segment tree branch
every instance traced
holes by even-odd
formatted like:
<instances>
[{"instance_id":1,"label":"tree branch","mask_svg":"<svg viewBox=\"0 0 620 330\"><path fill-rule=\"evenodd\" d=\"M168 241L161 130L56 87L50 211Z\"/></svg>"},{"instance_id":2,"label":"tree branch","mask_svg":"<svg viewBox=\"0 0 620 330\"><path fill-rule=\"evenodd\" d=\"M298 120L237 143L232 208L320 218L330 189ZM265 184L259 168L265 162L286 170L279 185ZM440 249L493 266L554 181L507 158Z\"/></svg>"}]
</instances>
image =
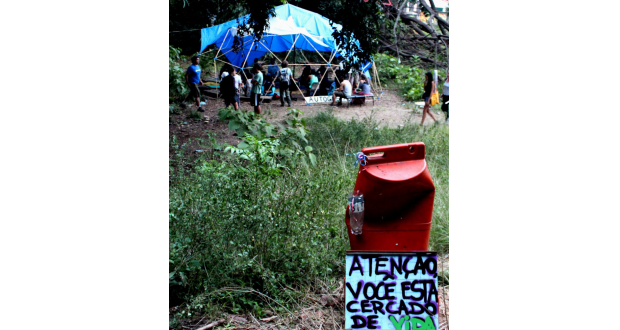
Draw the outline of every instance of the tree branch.
<instances>
[{"instance_id":1,"label":"tree branch","mask_svg":"<svg viewBox=\"0 0 620 330\"><path fill-rule=\"evenodd\" d=\"M403 0L401 3L400 7L398 8L398 12L394 23L393 32L394 37L396 45L397 57L400 63L399 49L398 46L398 37L396 31L396 30L401 13L402 9L407 2L406 0Z\"/></svg>"}]
</instances>

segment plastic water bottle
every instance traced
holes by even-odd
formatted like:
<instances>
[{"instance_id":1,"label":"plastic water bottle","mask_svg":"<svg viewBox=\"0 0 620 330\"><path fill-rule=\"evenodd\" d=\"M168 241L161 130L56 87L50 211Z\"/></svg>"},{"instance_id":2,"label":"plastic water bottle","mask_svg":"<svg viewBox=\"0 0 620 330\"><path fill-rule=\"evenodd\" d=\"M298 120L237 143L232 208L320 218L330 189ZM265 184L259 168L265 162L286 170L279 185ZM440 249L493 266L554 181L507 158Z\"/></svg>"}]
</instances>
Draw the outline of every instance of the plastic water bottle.
<instances>
[{"instance_id":1,"label":"plastic water bottle","mask_svg":"<svg viewBox=\"0 0 620 330\"><path fill-rule=\"evenodd\" d=\"M349 195L348 200L350 221L351 233L355 235L359 235L362 234L362 228L364 220L364 199L363 194L359 194L359 189L357 193Z\"/></svg>"}]
</instances>

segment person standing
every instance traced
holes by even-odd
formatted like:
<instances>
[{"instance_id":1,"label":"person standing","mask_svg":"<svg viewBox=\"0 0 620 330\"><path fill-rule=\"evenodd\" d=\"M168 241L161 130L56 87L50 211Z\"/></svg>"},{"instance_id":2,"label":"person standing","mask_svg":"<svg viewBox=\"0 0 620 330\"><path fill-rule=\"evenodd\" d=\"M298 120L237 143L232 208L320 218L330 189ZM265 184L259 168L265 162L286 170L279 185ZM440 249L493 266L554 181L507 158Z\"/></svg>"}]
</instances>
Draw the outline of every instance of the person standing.
<instances>
[{"instance_id":1,"label":"person standing","mask_svg":"<svg viewBox=\"0 0 620 330\"><path fill-rule=\"evenodd\" d=\"M446 123L449 123L449 104L447 103L449 100L449 73L448 71L447 76L446 81L445 81L442 93L442 101L443 103L441 109L445 112L446 116Z\"/></svg>"},{"instance_id":2,"label":"person standing","mask_svg":"<svg viewBox=\"0 0 620 330\"><path fill-rule=\"evenodd\" d=\"M201 77L201 70L199 66L199 56L193 56L191 59L192 64L188 68L185 75L185 79L190 91L183 101L183 105L189 97L195 97L197 107L198 111L202 112L206 111L200 106L200 92L198 86L203 84Z\"/></svg>"},{"instance_id":3,"label":"person standing","mask_svg":"<svg viewBox=\"0 0 620 330\"><path fill-rule=\"evenodd\" d=\"M291 106L291 97L290 92L289 85L292 75L292 71L288 67L288 62L285 60L281 63L282 67L278 74L280 81L279 85L280 87L280 95L281 107L283 107L285 98L289 108Z\"/></svg>"},{"instance_id":4,"label":"person standing","mask_svg":"<svg viewBox=\"0 0 620 330\"><path fill-rule=\"evenodd\" d=\"M424 107L422 117L420 125L423 125L427 113L436 123L437 119L433 115L430 109L431 105L430 104L431 95L436 91L434 82L432 74L429 72L425 72L424 92L423 96L425 104Z\"/></svg>"},{"instance_id":5,"label":"person standing","mask_svg":"<svg viewBox=\"0 0 620 330\"><path fill-rule=\"evenodd\" d=\"M344 97L348 99L351 95L352 93L352 86L348 79L349 79L349 77L348 73L344 73L342 76L342 80L340 84L340 87L337 88L332 95L332 101L330 105L333 106L335 103L336 97L340 97L342 101L342 97Z\"/></svg>"},{"instance_id":6,"label":"person standing","mask_svg":"<svg viewBox=\"0 0 620 330\"><path fill-rule=\"evenodd\" d=\"M250 99L250 103L254 107L254 111L257 115L261 113L261 106L260 108L261 102L262 88L263 80L262 67L259 63L255 63L253 69L254 75L252 79L252 87Z\"/></svg>"},{"instance_id":7,"label":"person standing","mask_svg":"<svg viewBox=\"0 0 620 330\"><path fill-rule=\"evenodd\" d=\"M225 106L227 107L232 104L235 110L238 110L240 103L240 95L239 91L243 84L240 76L236 74L236 69L230 66L228 74L221 82L221 86L224 87L223 90Z\"/></svg>"},{"instance_id":8,"label":"person standing","mask_svg":"<svg viewBox=\"0 0 620 330\"><path fill-rule=\"evenodd\" d=\"M225 77L229 75L230 69L231 68L233 67L228 64L225 64L220 71L220 79L224 79Z\"/></svg>"},{"instance_id":9,"label":"person standing","mask_svg":"<svg viewBox=\"0 0 620 330\"><path fill-rule=\"evenodd\" d=\"M277 76L279 72L279 68L277 64L275 59L273 59L271 60L271 64L272 65L268 66L268 75L271 76L272 79L275 79Z\"/></svg>"}]
</instances>

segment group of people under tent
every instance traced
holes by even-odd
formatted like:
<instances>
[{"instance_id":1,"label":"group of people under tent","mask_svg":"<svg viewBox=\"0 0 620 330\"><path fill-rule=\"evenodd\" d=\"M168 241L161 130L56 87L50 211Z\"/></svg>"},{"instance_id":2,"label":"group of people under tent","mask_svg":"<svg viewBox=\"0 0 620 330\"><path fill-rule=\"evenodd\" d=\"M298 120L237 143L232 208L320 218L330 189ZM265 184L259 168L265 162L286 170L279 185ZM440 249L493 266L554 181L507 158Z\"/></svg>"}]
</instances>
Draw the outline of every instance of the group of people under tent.
<instances>
[{"instance_id":1,"label":"group of people under tent","mask_svg":"<svg viewBox=\"0 0 620 330\"><path fill-rule=\"evenodd\" d=\"M256 59L251 69L246 69L238 73L236 68L228 63L220 69L220 85L226 106L231 105L238 109L241 95L249 96L255 112L260 114L260 94L273 95L278 86L281 106L287 105L291 107L291 91L297 88L295 84L306 91L306 96L321 95L332 95L332 106L336 97L350 97L355 89L359 89L360 94L371 94L371 89L368 78L363 74L357 75L352 83L349 74L342 70L335 70L336 80L331 79L332 70L323 65L317 70L312 69L310 65L306 66L298 78L294 78L286 60L281 63L281 68L276 64L275 59L272 59L265 72L262 64ZM227 79L228 75L232 77Z\"/></svg>"},{"instance_id":2,"label":"group of people under tent","mask_svg":"<svg viewBox=\"0 0 620 330\"><path fill-rule=\"evenodd\" d=\"M274 58L264 73L262 64L256 58L251 69L245 69L239 74L234 66L227 64L220 69L220 88L226 106L232 105L237 110L239 106L241 93L250 97L250 102L257 114L261 114L261 94L274 94L277 81L280 92L280 105L284 106L285 101L290 108L291 104L290 91L295 88L294 83L305 87L308 96L317 95L332 95L332 101L330 105L334 105L337 97L350 97L355 89L360 89L360 94L371 94L371 89L369 83L369 78L362 74L352 77L349 73L339 69L334 72L337 78L331 82L330 75L332 70L323 65L316 71L308 65L304 68L300 77L295 80L286 60L281 63L282 67L278 67ZM192 56L192 65L188 67L185 77L190 90L183 103L190 97L195 97L198 111L205 111L200 105L200 93L198 86L203 84L200 77L199 56ZM437 122L430 109L431 103L431 95L438 91L431 73L427 72L425 77L423 98L425 102L421 124L423 124L427 114ZM449 73L443 85L442 98L443 103L441 108L446 114L446 123L450 122L448 109L449 97Z\"/></svg>"}]
</instances>

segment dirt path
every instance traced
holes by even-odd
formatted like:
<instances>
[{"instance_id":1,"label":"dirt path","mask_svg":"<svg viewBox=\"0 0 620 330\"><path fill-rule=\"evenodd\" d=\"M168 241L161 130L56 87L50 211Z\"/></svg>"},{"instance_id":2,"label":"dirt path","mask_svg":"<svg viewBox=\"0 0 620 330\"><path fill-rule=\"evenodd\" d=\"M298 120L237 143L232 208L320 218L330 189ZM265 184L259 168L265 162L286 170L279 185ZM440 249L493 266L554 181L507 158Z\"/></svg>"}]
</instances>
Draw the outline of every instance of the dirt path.
<instances>
[{"instance_id":1,"label":"dirt path","mask_svg":"<svg viewBox=\"0 0 620 330\"><path fill-rule=\"evenodd\" d=\"M413 111L414 103L405 101L395 90L384 90L373 106L372 100L367 100L366 105L336 106L325 104L306 105L304 100L297 92L292 95L298 97L298 101L293 101L292 107L300 110L304 113L303 117L311 117L322 111L332 110L336 117L346 121L353 119L360 120L371 117L379 121L381 125L386 125L394 128L409 122L418 124L421 120L421 110ZM229 131L227 123L220 121L217 114L219 109L225 106L222 99L208 98L205 112L201 113L202 119L191 118L190 113L195 110L195 105L187 109L182 110L180 114L172 114L169 129L169 137L175 136L181 144L193 139L190 147L196 150L201 150L205 146L197 143L195 139L205 139L214 138L219 144L235 144L240 141L234 132ZM284 119L289 107L280 107L279 99L262 105L262 112L268 122L277 123ZM445 115L439 110L439 106L435 106L433 111L440 124L445 122ZM248 102L242 102L241 109L249 111L254 111ZM424 125L431 125L434 121L430 118L426 118ZM209 122L203 119L209 118Z\"/></svg>"},{"instance_id":2,"label":"dirt path","mask_svg":"<svg viewBox=\"0 0 620 330\"><path fill-rule=\"evenodd\" d=\"M375 99L374 106L372 101L368 99L366 104L361 106L357 105L333 107L326 104L318 104L309 106L305 105L303 99L299 98L297 102L293 102L293 106L304 112L304 116L310 117L319 112L331 109L336 117L346 121L353 119L360 120L371 116L382 124L394 128L407 122L419 123L421 120L421 111L413 112L414 103L405 101L396 91L388 90L384 90L382 94L378 94L380 99ZM263 110L266 114L272 113L268 117L269 119L280 120L286 116L287 107L280 107L278 99L274 102L266 104ZM443 112L436 117L441 124L445 121ZM433 123L432 119L427 118L424 124L429 125ZM440 112L441 110L435 109L434 113Z\"/></svg>"}]
</instances>

